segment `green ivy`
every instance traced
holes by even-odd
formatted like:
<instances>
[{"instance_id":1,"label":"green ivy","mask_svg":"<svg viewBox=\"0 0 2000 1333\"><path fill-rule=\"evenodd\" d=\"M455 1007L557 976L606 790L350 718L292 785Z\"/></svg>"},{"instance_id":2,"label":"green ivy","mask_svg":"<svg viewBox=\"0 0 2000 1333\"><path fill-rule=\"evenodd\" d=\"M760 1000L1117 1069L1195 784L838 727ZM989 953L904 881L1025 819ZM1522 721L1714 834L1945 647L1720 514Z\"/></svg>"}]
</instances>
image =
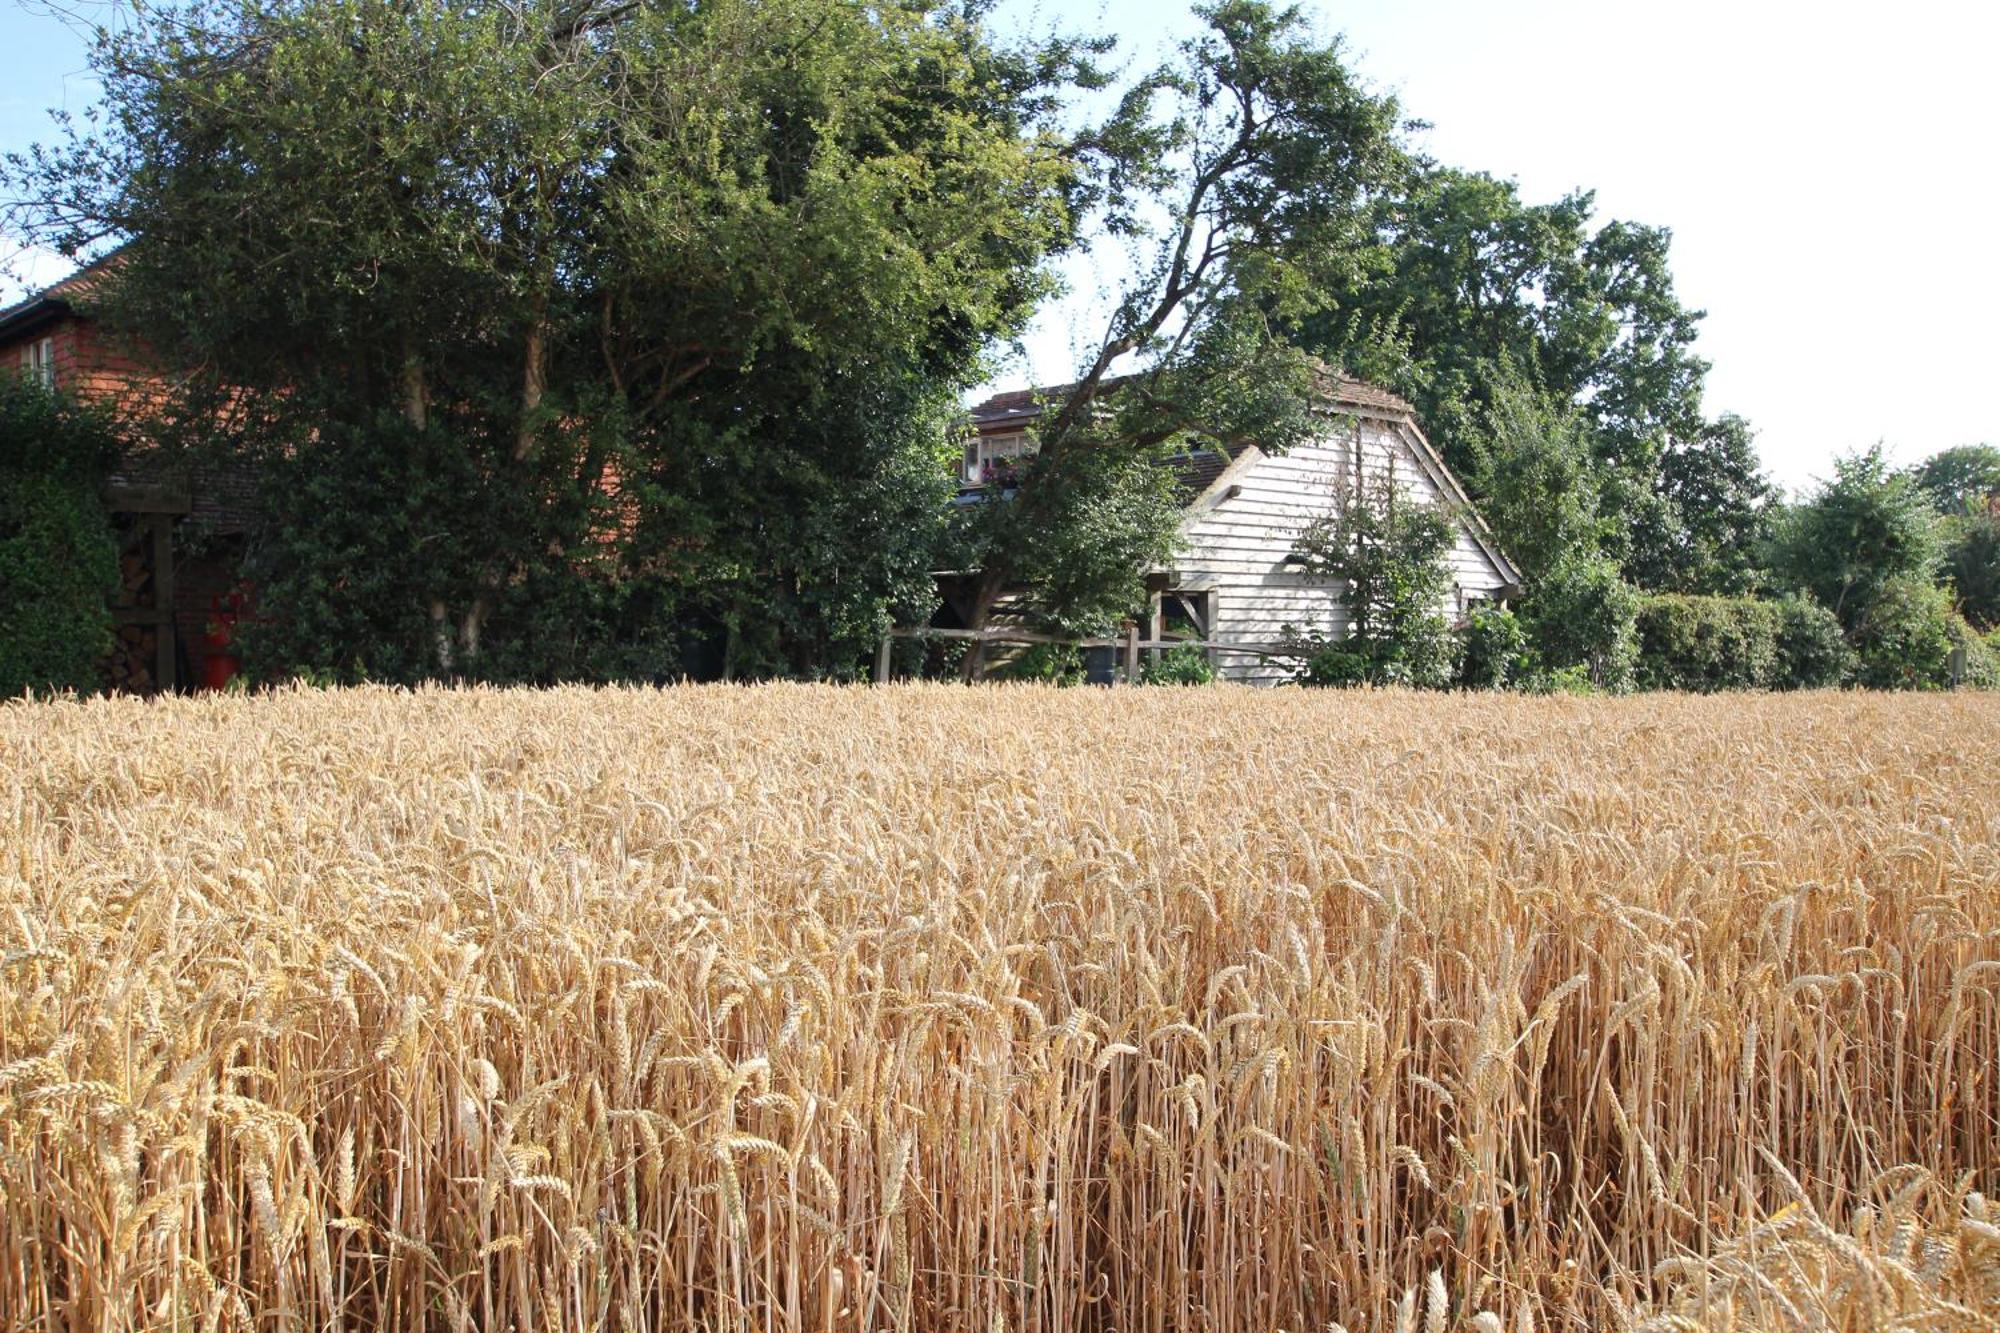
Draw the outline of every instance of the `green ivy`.
<instances>
[{"instance_id":1,"label":"green ivy","mask_svg":"<svg viewBox=\"0 0 2000 1333\"><path fill-rule=\"evenodd\" d=\"M118 579L117 543L99 494L117 444L103 417L21 378L0 374L0 627L0 698L28 691L93 690L100 685L100 661L112 643L109 597Z\"/></svg>"}]
</instances>

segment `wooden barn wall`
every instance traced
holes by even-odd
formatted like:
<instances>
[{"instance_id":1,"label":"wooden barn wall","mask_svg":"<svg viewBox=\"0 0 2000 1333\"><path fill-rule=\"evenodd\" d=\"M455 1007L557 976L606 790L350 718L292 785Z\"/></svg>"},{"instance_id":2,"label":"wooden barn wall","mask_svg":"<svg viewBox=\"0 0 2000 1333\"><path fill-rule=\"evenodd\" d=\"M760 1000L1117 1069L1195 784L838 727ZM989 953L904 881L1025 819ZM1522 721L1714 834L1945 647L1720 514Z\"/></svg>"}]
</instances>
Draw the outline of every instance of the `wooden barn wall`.
<instances>
[{"instance_id":1,"label":"wooden barn wall","mask_svg":"<svg viewBox=\"0 0 2000 1333\"><path fill-rule=\"evenodd\" d=\"M1347 421L1317 443L1258 460L1230 478L1241 489L1211 509L1193 516L1184 528L1184 549L1174 562L1182 585L1211 588L1216 595L1214 638L1224 643L1261 644L1277 640L1287 625L1337 638L1347 631L1347 619L1338 595L1322 581L1308 578L1286 562L1310 522L1330 511L1336 495L1353 487L1356 474L1357 426ZM1406 495L1421 503L1438 503L1442 496L1395 424L1363 418L1358 427L1359 474L1370 484L1391 471ZM1468 599L1494 597L1506 581L1463 524L1449 558L1457 587L1441 609L1454 618ZM1253 658L1218 654L1217 665L1227 678L1253 683L1275 683L1287 677L1285 668Z\"/></svg>"}]
</instances>

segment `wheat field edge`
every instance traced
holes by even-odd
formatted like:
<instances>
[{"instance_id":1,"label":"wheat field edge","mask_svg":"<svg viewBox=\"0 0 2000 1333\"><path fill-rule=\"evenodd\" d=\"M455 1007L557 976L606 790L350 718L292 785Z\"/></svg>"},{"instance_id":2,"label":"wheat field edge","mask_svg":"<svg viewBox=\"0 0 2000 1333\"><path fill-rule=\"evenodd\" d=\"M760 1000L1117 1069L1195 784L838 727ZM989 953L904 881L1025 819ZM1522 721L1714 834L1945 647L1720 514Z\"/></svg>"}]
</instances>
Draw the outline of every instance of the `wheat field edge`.
<instances>
[{"instance_id":1,"label":"wheat field edge","mask_svg":"<svg viewBox=\"0 0 2000 1333\"><path fill-rule=\"evenodd\" d=\"M1083 1329L1430 1330L1994 1327L2000 1306L2000 801L2000 698L1847 694L1596 699L1196 689L714 687L653 690L284 691L257 697L0 704L0 1325L25 1329Z\"/></svg>"}]
</instances>

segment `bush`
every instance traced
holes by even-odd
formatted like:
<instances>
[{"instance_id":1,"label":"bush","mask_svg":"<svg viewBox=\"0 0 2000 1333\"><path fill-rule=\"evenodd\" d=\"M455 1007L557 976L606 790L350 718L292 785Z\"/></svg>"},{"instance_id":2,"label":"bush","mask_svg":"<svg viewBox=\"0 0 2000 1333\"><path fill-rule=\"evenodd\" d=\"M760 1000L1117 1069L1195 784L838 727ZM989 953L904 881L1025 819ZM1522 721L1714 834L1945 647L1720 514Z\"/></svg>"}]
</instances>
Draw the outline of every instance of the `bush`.
<instances>
[{"instance_id":1,"label":"bush","mask_svg":"<svg viewBox=\"0 0 2000 1333\"><path fill-rule=\"evenodd\" d=\"M97 688L101 659L112 643L109 598L118 580L117 543L98 492L116 451L115 438L102 416L11 374L0 373L0 698L30 691Z\"/></svg>"},{"instance_id":2,"label":"bush","mask_svg":"<svg viewBox=\"0 0 2000 1333\"><path fill-rule=\"evenodd\" d=\"M1527 673L1527 635L1519 619L1513 612L1501 607L1479 606L1472 610L1457 631L1460 647L1460 682L1470 688L1497 689L1518 683Z\"/></svg>"},{"instance_id":3,"label":"bush","mask_svg":"<svg viewBox=\"0 0 2000 1333\"><path fill-rule=\"evenodd\" d=\"M1639 593L1621 579L1614 563L1600 559L1573 562L1544 577L1523 602L1522 618L1542 671L1555 672L1568 667L1582 667L1597 688L1619 691L1631 687L1638 646L1636 627Z\"/></svg>"},{"instance_id":4,"label":"bush","mask_svg":"<svg viewBox=\"0 0 2000 1333\"><path fill-rule=\"evenodd\" d=\"M1707 693L1721 690L1766 688L1777 678L1780 662L1778 645L1781 617L1777 604L1759 599L1667 594L1642 599L1635 619L1640 651L1635 676L1639 688Z\"/></svg>"},{"instance_id":5,"label":"bush","mask_svg":"<svg viewBox=\"0 0 2000 1333\"><path fill-rule=\"evenodd\" d=\"M1166 650L1157 661L1147 661L1142 668L1141 681L1147 684L1176 685L1203 685L1213 683L1217 674L1204 649L1193 645L1183 645Z\"/></svg>"},{"instance_id":6,"label":"bush","mask_svg":"<svg viewBox=\"0 0 2000 1333\"><path fill-rule=\"evenodd\" d=\"M1776 602L1779 620L1776 643L1778 662L1772 687L1780 689L1832 688L1845 682L1856 667L1856 658L1843 633L1837 616L1804 596L1789 595Z\"/></svg>"},{"instance_id":7,"label":"bush","mask_svg":"<svg viewBox=\"0 0 2000 1333\"><path fill-rule=\"evenodd\" d=\"M1433 689L1449 688L1458 675L1458 641L1440 618L1405 627L1406 637L1397 640L1348 638L1329 640L1319 633L1303 634L1286 625L1280 637L1287 653L1299 659L1292 678L1296 684L1319 687L1347 687L1365 684L1396 685Z\"/></svg>"},{"instance_id":8,"label":"bush","mask_svg":"<svg viewBox=\"0 0 2000 1333\"><path fill-rule=\"evenodd\" d=\"M1070 644L1034 644L1027 647L994 670L992 674L1001 679L1044 682L1065 686L1082 685L1087 675L1080 649Z\"/></svg>"},{"instance_id":9,"label":"bush","mask_svg":"<svg viewBox=\"0 0 2000 1333\"><path fill-rule=\"evenodd\" d=\"M1965 656L1962 671L1956 683L1973 688L1989 689L2000 687L2000 651L1989 637L1983 636L1962 615L1954 614L1950 619L1948 630L1955 649L1963 649Z\"/></svg>"},{"instance_id":10,"label":"bush","mask_svg":"<svg viewBox=\"0 0 2000 1333\"><path fill-rule=\"evenodd\" d=\"M1853 639L1858 658L1857 680L1867 687L1883 689L1928 689L1944 687L1949 681L1949 657L1955 644L1953 633L1954 612L1950 593L1922 578L1892 578L1882 586L1854 627Z\"/></svg>"}]
</instances>

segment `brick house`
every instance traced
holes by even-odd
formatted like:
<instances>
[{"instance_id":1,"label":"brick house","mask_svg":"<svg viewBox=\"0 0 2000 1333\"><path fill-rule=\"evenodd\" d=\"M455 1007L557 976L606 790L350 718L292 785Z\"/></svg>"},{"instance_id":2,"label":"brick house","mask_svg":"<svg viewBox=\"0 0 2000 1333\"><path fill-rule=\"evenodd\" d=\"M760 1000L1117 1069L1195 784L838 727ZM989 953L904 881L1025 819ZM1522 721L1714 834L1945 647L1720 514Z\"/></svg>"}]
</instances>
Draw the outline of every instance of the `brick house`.
<instances>
[{"instance_id":1,"label":"brick house","mask_svg":"<svg viewBox=\"0 0 2000 1333\"><path fill-rule=\"evenodd\" d=\"M192 475L151 464L141 449L132 451L109 478L104 497L120 546L121 583L112 600L117 641L104 666L106 685L113 690L142 694L219 684L233 672L234 654L210 631L240 585L241 555L252 515L254 485L243 475ZM114 338L86 312L89 289L102 272L101 264L83 270L0 312L0 371L13 371L127 417L154 409L171 388L168 378L142 355Z\"/></svg>"}]
</instances>

